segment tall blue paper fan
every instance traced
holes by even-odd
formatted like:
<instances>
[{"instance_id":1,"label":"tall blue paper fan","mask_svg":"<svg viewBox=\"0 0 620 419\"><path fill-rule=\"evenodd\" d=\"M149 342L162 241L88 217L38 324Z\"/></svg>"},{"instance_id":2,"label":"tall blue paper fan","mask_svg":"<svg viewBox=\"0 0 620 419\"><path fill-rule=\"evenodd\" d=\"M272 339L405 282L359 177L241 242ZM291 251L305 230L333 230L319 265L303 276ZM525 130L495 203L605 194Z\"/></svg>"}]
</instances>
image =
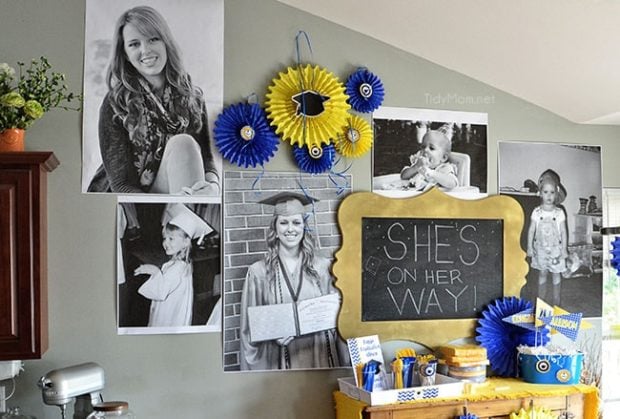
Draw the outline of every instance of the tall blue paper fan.
<instances>
[{"instance_id":1,"label":"tall blue paper fan","mask_svg":"<svg viewBox=\"0 0 620 419\"><path fill-rule=\"evenodd\" d=\"M355 111L363 113L368 113L373 111L379 107L382 103L384 98L384 88L382 82L376 75L364 68L360 68L350 75L345 84L345 92L349 97L349 102L351 106Z\"/></svg>"},{"instance_id":2,"label":"tall blue paper fan","mask_svg":"<svg viewBox=\"0 0 620 419\"><path fill-rule=\"evenodd\" d=\"M479 319L478 323L476 340L487 350L487 356L494 372L503 377L517 377L517 346L522 345L532 346L535 344L544 345L549 341L548 330L543 328L537 332L526 329L506 322L501 319L532 308L532 302L514 297L505 297L496 300L487 307L482 313L483 318Z\"/></svg>"},{"instance_id":3,"label":"tall blue paper fan","mask_svg":"<svg viewBox=\"0 0 620 419\"><path fill-rule=\"evenodd\" d=\"M610 252L612 256L610 263L613 268L616 269L616 273L619 277L620 275L620 237L616 236L614 240L611 242L612 248Z\"/></svg>"},{"instance_id":4,"label":"tall blue paper fan","mask_svg":"<svg viewBox=\"0 0 620 419\"><path fill-rule=\"evenodd\" d=\"M237 165L245 167L262 165L275 155L280 140L269 124L264 111L258 104L239 103L226 107L215 122L214 133L215 143L224 158Z\"/></svg>"},{"instance_id":5,"label":"tall blue paper fan","mask_svg":"<svg viewBox=\"0 0 620 419\"><path fill-rule=\"evenodd\" d=\"M313 174L323 173L331 169L334 163L336 153L334 144L330 143L319 146L313 146L309 149L305 146L300 147L296 145L293 145L293 152L295 160L298 166L305 172Z\"/></svg>"}]
</instances>

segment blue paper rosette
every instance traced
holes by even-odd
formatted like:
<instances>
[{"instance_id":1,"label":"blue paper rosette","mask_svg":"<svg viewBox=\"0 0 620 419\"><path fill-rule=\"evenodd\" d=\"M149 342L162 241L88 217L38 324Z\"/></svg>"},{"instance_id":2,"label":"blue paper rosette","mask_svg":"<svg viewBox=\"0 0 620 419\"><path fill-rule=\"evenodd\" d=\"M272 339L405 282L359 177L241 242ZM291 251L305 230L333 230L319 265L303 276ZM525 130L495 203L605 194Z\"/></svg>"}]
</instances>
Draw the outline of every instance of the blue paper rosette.
<instances>
[{"instance_id":1,"label":"blue paper rosette","mask_svg":"<svg viewBox=\"0 0 620 419\"><path fill-rule=\"evenodd\" d=\"M517 377L517 346L522 345L544 345L549 341L548 332L544 327L535 332L503 321L504 318L523 311L532 308L532 302L514 297L505 297L492 302L482 313L482 317L478 322L476 341L486 348L491 367L496 374L505 377Z\"/></svg>"},{"instance_id":2,"label":"blue paper rosette","mask_svg":"<svg viewBox=\"0 0 620 419\"><path fill-rule=\"evenodd\" d=\"M384 97L384 88L382 82L376 75L364 68L360 68L350 75L345 84L345 92L349 97L349 102L351 106L356 112L367 113L374 111L382 104Z\"/></svg>"},{"instance_id":3,"label":"blue paper rosette","mask_svg":"<svg viewBox=\"0 0 620 419\"><path fill-rule=\"evenodd\" d=\"M246 168L262 165L274 156L278 146L279 139L270 125L264 110L257 104L239 103L226 107L215 122L214 133L214 140L223 157L232 163Z\"/></svg>"},{"instance_id":4,"label":"blue paper rosette","mask_svg":"<svg viewBox=\"0 0 620 419\"><path fill-rule=\"evenodd\" d=\"M304 172L315 174L323 173L329 171L333 166L336 154L334 145L330 143L319 146L318 145L310 147L293 145L293 152L296 163Z\"/></svg>"},{"instance_id":5,"label":"blue paper rosette","mask_svg":"<svg viewBox=\"0 0 620 419\"><path fill-rule=\"evenodd\" d=\"M474 414L468 413L464 413L466 414L460 415L455 417L455 419L478 419L478 416Z\"/></svg>"}]
</instances>

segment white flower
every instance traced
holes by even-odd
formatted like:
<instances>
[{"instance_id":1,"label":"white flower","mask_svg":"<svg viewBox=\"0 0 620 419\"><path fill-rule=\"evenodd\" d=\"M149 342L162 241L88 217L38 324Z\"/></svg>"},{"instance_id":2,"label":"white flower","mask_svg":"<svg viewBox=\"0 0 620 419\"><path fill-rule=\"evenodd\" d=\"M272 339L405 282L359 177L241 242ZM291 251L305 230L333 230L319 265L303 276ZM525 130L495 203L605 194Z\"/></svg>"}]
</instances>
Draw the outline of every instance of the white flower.
<instances>
[{"instance_id":1,"label":"white flower","mask_svg":"<svg viewBox=\"0 0 620 419\"><path fill-rule=\"evenodd\" d=\"M4 75L9 77L7 78L13 78L15 75L15 69L11 67L6 63L0 63L0 75Z\"/></svg>"}]
</instances>

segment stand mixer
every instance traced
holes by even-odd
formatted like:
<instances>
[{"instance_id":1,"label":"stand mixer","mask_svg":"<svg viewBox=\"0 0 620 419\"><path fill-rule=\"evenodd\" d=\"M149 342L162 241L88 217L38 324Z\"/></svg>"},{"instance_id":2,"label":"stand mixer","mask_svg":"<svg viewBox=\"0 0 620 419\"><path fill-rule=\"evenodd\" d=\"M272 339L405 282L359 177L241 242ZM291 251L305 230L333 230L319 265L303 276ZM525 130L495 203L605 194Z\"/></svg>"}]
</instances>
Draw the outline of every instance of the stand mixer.
<instances>
[{"instance_id":1,"label":"stand mixer","mask_svg":"<svg viewBox=\"0 0 620 419\"><path fill-rule=\"evenodd\" d=\"M100 392L104 386L104 373L102 368L96 363L90 362L64 368L53 370L48 373L39 379L38 384L42 391L42 395L44 403L50 405L55 405L60 407L63 419L66 419L66 410L68 402L75 401L74 412L73 419L85 419L93 410L92 405L101 402L101 397Z\"/></svg>"}]
</instances>

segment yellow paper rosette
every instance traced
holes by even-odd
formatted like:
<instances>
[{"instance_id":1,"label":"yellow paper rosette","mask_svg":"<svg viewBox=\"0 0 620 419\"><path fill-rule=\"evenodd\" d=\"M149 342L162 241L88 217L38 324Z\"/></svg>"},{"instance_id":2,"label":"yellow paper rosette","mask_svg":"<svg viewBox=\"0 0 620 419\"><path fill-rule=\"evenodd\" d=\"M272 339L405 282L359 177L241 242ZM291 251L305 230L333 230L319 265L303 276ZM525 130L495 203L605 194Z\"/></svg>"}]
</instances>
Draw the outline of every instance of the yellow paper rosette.
<instances>
[{"instance_id":1,"label":"yellow paper rosette","mask_svg":"<svg viewBox=\"0 0 620 419\"><path fill-rule=\"evenodd\" d=\"M356 158L361 156L370 150L373 142L373 133L370 125L367 121L360 117L355 115L350 115L346 124L334 140L334 144L338 153L345 157Z\"/></svg>"},{"instance_id":2,"label":"yellow paper rosette","mask_svg":"<svg viewBox=\"0 0 620 419\"><path fill-rule=\"evenodd\" d=\"M547 409L543 407L536 407L532 406L527 409L521 408L518 412L514 412L510 414L510 419L555 419L558 417Z\"/></svg>"},{"instance_id":3,"label":"yellow paper rosette","mask_svg":"<svg viewBox=\"0 0 620 419\"><path fill-rule=\"evenodd\" d=\"M289 67L286 73L281 72L270 87L266 102L266 111L272 125L276 127L276 134L280 135L282 140L301 146L313 147L328 143L340 133L347 122L348 112L350 106L347 102L348 96L344 93L345 87L333 74L317 66L306 65L300 68Z\"/></svg>"}]
</instances>

